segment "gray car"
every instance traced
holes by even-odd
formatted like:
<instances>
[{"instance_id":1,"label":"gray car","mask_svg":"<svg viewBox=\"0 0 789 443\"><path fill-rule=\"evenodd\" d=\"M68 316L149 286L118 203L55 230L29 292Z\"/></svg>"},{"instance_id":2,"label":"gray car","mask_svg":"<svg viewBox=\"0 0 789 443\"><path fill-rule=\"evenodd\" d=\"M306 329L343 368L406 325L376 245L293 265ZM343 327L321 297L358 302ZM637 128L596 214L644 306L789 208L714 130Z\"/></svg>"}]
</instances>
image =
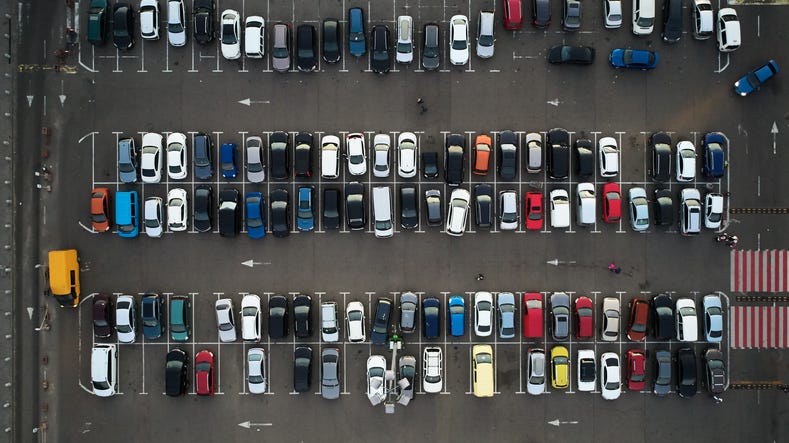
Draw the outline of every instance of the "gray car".
<instances>
[{"instance_id":1,"label":"gray car","mask_svg":"<svg viewBox=\"0 0 789 443\"><path fill-rule=\"evenodd\" d=\"M340 395L340 382L339 349L335 348L324 348L321 354L321 394L324 399L337 399Z\"/></svg>"},{"instance_id":2,"label":"gray car","mask_svg":"<svg viewBox=\"0 0 789 443\"><path fill-rule=\"evenodd\" d=\"M566 340L569 335L570 299L568 295L563 292L557 292L552 294L550 299L552 322L551 330L553 338L556 340Z\"/></svg>"},{"instance_id":3,"label":"gray car","mask_svg":"<svg viewBox=\"0 0 789 443\"><path fill-rule=\"evenodd\" d=\"M414 395L414 386L416 378L416 366L417 362L414 356L406 355L399 358L398 367L398 380L402 380L404 379L408 381L408 386L401 388L401 396L412 400Z\"/></svg>"},{"instance_id":4,"label":"gray car","mask_svg":"<svg viewBox=\"0 0 789 443\"><path fill-rule=\"evenodd\" d=\"M265 181L265 171L262 152L263 146L261 138L256 136L246 137L246 147L247 177L250 182L255 183L259 183Z\"/></svg>"},{"instance_id":5,"label":"gray car","mask_svg":"<svg viewBox=\"0 0 789 443\"><path fill-rule=\"evenodd\" d=\"M427 23L424 28L424 44L422 56L422 65L425 70L434 70L438 69L440 60L440 45L439 26L434 23Z\"/></svg>"},{"instance_id":6,"label":"gray car","mask_svg":"<svg viewBox=\"0 0 789 443\"><path fill-rule=\"evenodd\" d=\"M429 226L440 226L443 222L441 202L441 194L440 190L433 189L425 191L425 199L428 223Z\"/></svg>"},{"instance_id":7,"label":"gray car","mask_svg":"<svg viewBox=\"0 0 789 443\"><path fill-rule=\"evenodd\" d=\"M655 369L654 392L657 395L663 396L671 392L672 357L670 351L663 349L659 349L655 351Z\"/></svg>"},{"instance_id":8,"label":"gray car","mask_svg":"<svg viewBox=\"0 0 789 443\"><path fill-rule=\"evenodd\" d=\"M123 183L136 183L138 174L137 171L137 153L134 140L133 138L121 138L118 142L118 168L119 180Z\"/></svg>"},{"instance_id":9,"label":"gray car","mask_svg":"<svg viewBox=\"0 0 789 443\"><path fill-rule=\"evenodd\" d=\"M400 324L399 324L401 332L406 333L412 333L415 327L418 307L418 298L413 292L406 292L401 295L400 302Z\"/></svg>"},{"instance_id":10,"label":"gray car","mask_svg":"<svg viewBox=\"0 0 789 443\"><path fill-rule=\"evenodd\" d=\"M515 298L513 294L509 292L500 292L497 301L498 306L499 334L499 338L506 339L515 337Z\"/></svg>"},{"instance_id":11,"label":"gray car","mask_svg":"<svg viewBox=\"0 0 789 443\"><path fill-rule=\"evenodd\" d=\"M289 25L281 23L276 23L273 28L272 66L275 71L282 72L286 72L290 70L291 63L290 46L290 29Z\"/></svg>"}]
</instances>

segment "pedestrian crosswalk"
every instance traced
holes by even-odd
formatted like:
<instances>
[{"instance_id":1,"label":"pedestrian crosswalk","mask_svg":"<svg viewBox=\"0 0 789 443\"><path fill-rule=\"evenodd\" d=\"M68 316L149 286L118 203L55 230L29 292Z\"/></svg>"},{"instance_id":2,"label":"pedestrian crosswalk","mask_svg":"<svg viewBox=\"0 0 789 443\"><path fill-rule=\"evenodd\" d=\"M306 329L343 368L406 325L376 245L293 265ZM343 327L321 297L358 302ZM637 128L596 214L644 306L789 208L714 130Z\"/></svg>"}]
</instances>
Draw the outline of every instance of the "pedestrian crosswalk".
<instances>
[{"instance_id":1,"label":"pedestrian crosswalk","mask_svg":"<svg viewBox=\"0 0 789 443\"><path fill-rule=\"evenodd\" d=\"M789 250L733 250L731 254L730 285L731 291L738 292L784 292L789 291Z\"/></svg>"},{"instance_id":2,"label":"pedestrian crosswalk","mask_svg":"<svg viewBox=\"0 0 789 443\"><path fill-rule=\"evenodd\" d=\"M789 348L789 328L787 324L789 320L789 306L735 306L730 308L730 334L731 348L737 349L760 348Z\"/></svg>"}]
</instances>

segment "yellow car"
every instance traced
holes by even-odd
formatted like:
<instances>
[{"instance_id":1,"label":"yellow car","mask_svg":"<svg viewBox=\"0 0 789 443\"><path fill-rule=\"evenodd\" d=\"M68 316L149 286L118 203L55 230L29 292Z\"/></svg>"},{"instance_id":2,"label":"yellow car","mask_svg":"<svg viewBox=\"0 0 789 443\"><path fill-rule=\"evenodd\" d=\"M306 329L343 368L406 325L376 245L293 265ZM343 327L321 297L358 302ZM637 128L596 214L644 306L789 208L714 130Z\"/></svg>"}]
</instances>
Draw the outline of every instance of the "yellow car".
<instances>
[{"instance_id":1,"label":"yellow car","mask_svg":"<svg viewBox=\"0 0 789 443\"><path fill-rule=\"evenodd\" d=\"M552 387L558 389L566 389L569 385L570 364L569 357L569 353L566 347L562 346L556 346L551 349L551 357Z\"/></svg>"},{"instance_id":2,"label":"yellow car","mask_svg":"<svg viewBox=\"0 0 789 443\"><path fill-rule=\"evenodd\" d=\"M475 345L472 349L473 388L473 394L477 397L492 397L494 393L494 375L493 350L490 345Z\"/></svg>"}]
</instances>

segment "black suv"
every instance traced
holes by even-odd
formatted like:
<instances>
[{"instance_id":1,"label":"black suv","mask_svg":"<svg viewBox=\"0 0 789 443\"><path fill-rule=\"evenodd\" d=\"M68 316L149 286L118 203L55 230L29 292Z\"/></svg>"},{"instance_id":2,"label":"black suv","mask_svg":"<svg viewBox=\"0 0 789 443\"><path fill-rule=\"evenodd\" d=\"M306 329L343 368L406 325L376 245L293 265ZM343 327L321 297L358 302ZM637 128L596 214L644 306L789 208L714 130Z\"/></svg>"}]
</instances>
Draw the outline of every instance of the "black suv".
<instances>
[{"instance_id":1,"label":"black suv","mask_svg":"<svg viewBox=\"0 0 789 443\"><path fill-rule=\"evenodd\" d=\"M328 18L323 21L322 28L322 54L323 60L329 63L336 63L340 61L342 52L341 47L341 41L339 22L333 18Z\"/></svg>"},{"instance_id":2,"label":"black suv","mask_svg":"<svg viewBox=\"0 0 789 443\"><path fill-rule=\"evenodd\" d=\"M208 232L212 230L213 198L213 191L211 186L202 185L195 188L194 199L194 206L193 221L195 230L199 232Z\"/></svg>"},{"instance_id":3,"label":"black suv","mask_svg":"<svg viewBox=\"0 0 789 443\"><path fill-rule=\"evenodd\" d=\"M345 185L346 201L346 216L348 227L353 230L360 230L365 228L366 224L366 212L364 202L364 186L358 182L352 182Z\"/></svg>"},{"instance_id":4,"label":"black suv","mask_svg":"<svg viewBox=\"0 0 789 443\"><path fill-rule=\"evenodd\" d=\"M315 70L317 65L316 50L316 33L313 25L303 24L298 26L297 31L297 36L296 40L297 46L296 50L297 66L300 71L305 72L310 72Z\"/></svg>"},{"instance_id":5,"label":"black suv","mask_svg":"<svg viewBox=\"0 0 789 443\"><path fill-rule=\"evenodd\" d=\"M270 192L270 204L272 231L275 237L284 237L289 236L291 226L290 213L289 196L287 190L283 189L276 189Z\"/></svg>"},{"instance_id":6,"label":"black suv","mask_svg":"<svg viewBox=\"0 0 789 443\"><path fill-rule=\"evenodd\" d=\"M241 219L241 212L239 208L239 191L233 188L222 190L219 194L219 218L218 222L220 235L226 237L235 237L238 233L240 229Z\"/></svg>"},{"instance_id":7,"label":"black suv","mask_svg":"<svg viewBox=\"0 0 789 443\"><path fill-rule=\"evenodd\" d=\"M339 190L328 188L324 190L323 209L323 229L339 229L341 223L340 206L341 194Z\"/></svg>"},{"instance_id":8,"label":"black suv","mask_svg":"<svg viewBox=\"0 0 789 443\"><path fill-rule=\"evenodd\" d=\"M514 180L517 174L518 152L519 148L518 137L513 131L506 130L499 133L498 137L499 147L498 168L500 176L504 180Z\"/></svg>"},{"instance_id":9,"label":"black suv","mask_svg":"<svg viewBox=\"0 0 789 443\"><path fill-rule=\"evenodd\" d=\"M480 184L475 186L474 191L474 195L476 219L476 225L479 227L490 227L493 219L493 191L491 186L487 184Z\"/></svg>"},{"instance_id":10,"label":"black suv","mask_svg":"<svg viewBox=\"0 0 789 443\"><path fill-rule=\"evenodd\" d=\"M662 37L665 42L670 43L675 43L680 40L682 33L682 0L663 0L663 20L664 18Z\"/></svg>"},{"instance_id":11,"label":"black suv","mask_svg":"<svg viewBox=\"0 0 789 443\"><path fill-rule=\"evenodd\" d=\"M649 139L649 144L652 151L652 177L654 181L662 182L666 182L670 180L671 155L671 149L672 141L670 136L663 132L656 132L651 135Z\"/></svg>"},{"instance_id":12,"label":"black suv","mask_svg":"<svg viewBox=\"0 0 789 443\"><path fill-rule=\"evenodd\" d=\"M285 180L289 178L289 135L285 132L279 131L271 134L269 138L269 150L270 160L269 165L271 177L278 180Z\"/></svg>"},{"instance_id":13,"label":"black suv","mask_svg":"<svg viewBox=\"0 0 789 443\"><path fill-rule=\"evenodd\" d=\"M565 130L560 128L556 128L549 131L547 135L548 153L548 165L549 175L551 179L560 180L566 179L569 175L569 133Z\"/></svg>"},{"instance_id":14,"label":"black suv","mask_svg":"<svg viewBox=\"0 0 789 443\"><path fill-rule=\"evenodd\" d=\"M188 384L187 370L188 366L188 358L186 352L180 349L176 348L168 352L166 357L165 378L165 391L168 396L178 396L182 395L186 392Z\"/></svg>"},{"instance_id":15,"label":"black suv","mask_svg":"<svg viewBox=\"0 0 789 443\"><path fill-rule=\"evenodd\" d=\"M400 216L401 226L405 229L416 229L419 222L419 215L417 193L416 187L411 186L405 186L400 188L400 202L401 212Z\"/></svg>"},{"instance_id":16,"label":"black suv","mask_svg":"<svg viewBox=\"0 0 789 443\"><path fill-rule=\"evenodd\" d=\"M203 45L209 44L214 39L215 5L215 0L195 0L194 4L193 19L193 23L194 37L197 43Z\"/></svg>"},{"instance_id":17,"label":"black suv","mask_svg":"<svg viewBox=\"0 0 789 443\"><path fill-rule=\"evenodd\" d=\"M465 137L459 134L450 134L446 140L445 165L445 169L444 173L446 183L451 186L459 186L463 181L464 168L465 164L464 158L465 146Z\"/></svg>"},{"instance_id":18,"label":"black suv","mask_svg":"<svg viewBox=\"0 0 789 443\"><path fill-rule=\"evenodd\" d=\"M673 199L671 191L667 189L655 189L655 197L653 210L655 222L656 225L669 226L674 224L674 215L675 213L673 203Z\"/></svg>"},{"instance_id":19,"label":"black suv","mask_svg":"<svg viewBox=\"0 0 789 443\"><path fill-rule=\"evenodd\" d=\"M312 158L313 134L306 132L298 132L295 137L295 146L294 162L295 176L298 177L310 177L312 174Z\"/></svg>"},{"instance_id":20,"label":"black suv","mask_svg":"<svg viewBox=\"0 0 789 443\"><path fill-rule=\"evenodd\" d=\"M113 38L113 43L118 50L126 50L130 49L134 46L135 12L131 4L124 2L117 2L113 8L112 32Z\"/></svg>"},{"instance_id":21,"label":"black suv","mask_svg":"<svg viewBox=\"0 0 789 443\"><path fill-rule=\"evenodd\" d=\"M293 299L294 323L294 330L297 338L304 338L312 336L311 308L311 299L308 295L300 294Z\"/></svg>"},{"instance_id":22,"label":"black suv","mask_svg":"<svg viewBox=\"0 0 789 443\"><path fill-rule=\"evenodd\" d=\"M269 315L268 319L269 325L269 336L273 339L281 339L287 337L288 333L288 306L287 299L281 295L273 295L269 301Z\"/></svg>"},{"instance_id":23,"label":"black suv","mask_svg":"<svg viewBox=\"0 0 789 443\"><path fill-rule=\"evenodd\" d=\"M371 60L370 61L371 67L374 72L378 74L384 74L389 72L391 63L390 36L390 32L387 26L383 25L377 25L373 27L372 34L372 49L370 53Z\"/></svg>"},{"instance_id":24,"label":"black suv","mask_svg":"<svg viewBox=\"0 0 789 443\"><path fill-rule=\"evenodd\" d=\"M660 340L670 340L674 338L674 332L675 328L674 323L674 300L667 294L659 294L652 298L652 306L654 311L654 315L653 319L654 323L654 333L656 338Z\"/></svg>"},{"instance_id":25,"label":"black suv","mask_svg":"<svg viewBox=\"0 0 789 443\"><path fill-rule=\"evenodd\" d=\"M422 160L423 174L425 178L434 178L438 177L439 172L438 167L438 153L434 152L421 152Z\"/></svg>"},{"instance_id":26,"label":"black suv","mask_svg":"<svg viewBox=\"0 0 789 443\"><path fill-rule=\"evenodd\" d=\"M594 147L592 142L587 139L578 139L575 143L575 172L578 179L589 177L594 174Z\"/></svg>"},{"instance_id":27,"label":"black suv","mask_svg":"<svg viewBox=\"0 0 789 443\"><path fill-rule=\"evenodd\" d=\"M293 373L294 391L299 392L306 392L310 389L312 368L312 349L307 346L298 346L294 352L294 368Z\"/></svg>"},{"instance_id":28,"label":"black suv","mask_svg":"<svg viewBox=\"0 0 789 443\"><path fill-rule=\"evenodd\" d=\"M390 317L392 306L392 302L386 298L379 298L376 303L375 314L372 325L371 339L372 345L385 345L387 340L389 329Z\"/></svg>"},{"instance_id":29,"label":"black suv","mask_svg":"<svg viewBox=\"0 0 789 443\"><path fill-rule=\"evenodd\" d=\"M214 151L212 140L209 135L200 133L195 135L193 143L194 155L194 170L195 176L199 179L211 179L213 175Z\"/></svg>"}]
</instances>

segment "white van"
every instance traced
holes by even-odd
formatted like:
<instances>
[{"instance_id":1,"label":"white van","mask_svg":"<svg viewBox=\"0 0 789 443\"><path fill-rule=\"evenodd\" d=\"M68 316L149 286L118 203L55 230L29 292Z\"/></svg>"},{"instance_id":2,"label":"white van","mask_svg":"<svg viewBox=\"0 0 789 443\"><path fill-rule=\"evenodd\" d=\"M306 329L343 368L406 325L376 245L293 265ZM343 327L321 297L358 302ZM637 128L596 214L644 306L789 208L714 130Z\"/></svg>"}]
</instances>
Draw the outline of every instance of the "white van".
<instances>
[{"instance_id":1,"label":"white van","mask_svg":"<svg viewBox=\"0 0 789 443\"><path fill-rule=\"evenodd\" d=\"M321 177L327 179L334 179L339 177L339 167L340 141L338 137L334 135L326 135L322 137L321 144Z\"/></svg>"},{"instance_id":2,"label":"white van","mask_svg":"<svg viewBox=\"0 0 789 443\"><path fill-rule=\"evenodd\" d=\"M259 16L250 16L245 19L244 48L246 57L253 58L262 58L265 53L265 23L263 18Z\"/></svg>"},{"instance_id":3,"label":"white van","mask_svg":"<svg viewBox=\"0 0 789 443\"><path fill-rule=\"evenodd\" d=\"M652 33L655 19L655 0L633 0L633 13L632 17L633 21L633 33L636 35L648 35Z\"/></svg>"},{"instance_id":4,"label":"white van","mask_svg":"<svg viewBox=\"0 0 789 443\"><path fill-rule=\"evenodd\" d=\"M93 392L96 396L103 397L108 397L112 396L116 393L117 373L117 361L116 346L113 344L95 344L92 350L91 359L91 376Z\"/></svg>"},{"instance_id":5,"label":"white van","mask_svg":"<svg viewBox=\"0 0 789 443\"><path fill-rule=\"evenodd\" d=\"M339 326L337 318L337 304L334 302L323 302L321 305L321 333L323 341L328 342L337 342L339 338Z\"/></svg>"},{"instance_id":6,"label":"white van","mask_svg":"<svg viewBox=\"0 0 789 443\"><path fill-rule=\"evenodd\" d=\"M596 220L596 200L594 187L593 183L579 183L577 186L577 211L576 209L577 224L581 226L589 226L594 224Z\"/></svg>"},{"instance_id":7,"label":"white van","mask_svg":"<svg viewBox=\"0 0 789 443\"><path fill-rule=\"evenodd\" d=\"M373 187L373 198L374 224L375 236L379 238L391 237L393 234L392 209L391 202L391 194L390 187L387 186Z\"/></svg>"}]
</instances>

